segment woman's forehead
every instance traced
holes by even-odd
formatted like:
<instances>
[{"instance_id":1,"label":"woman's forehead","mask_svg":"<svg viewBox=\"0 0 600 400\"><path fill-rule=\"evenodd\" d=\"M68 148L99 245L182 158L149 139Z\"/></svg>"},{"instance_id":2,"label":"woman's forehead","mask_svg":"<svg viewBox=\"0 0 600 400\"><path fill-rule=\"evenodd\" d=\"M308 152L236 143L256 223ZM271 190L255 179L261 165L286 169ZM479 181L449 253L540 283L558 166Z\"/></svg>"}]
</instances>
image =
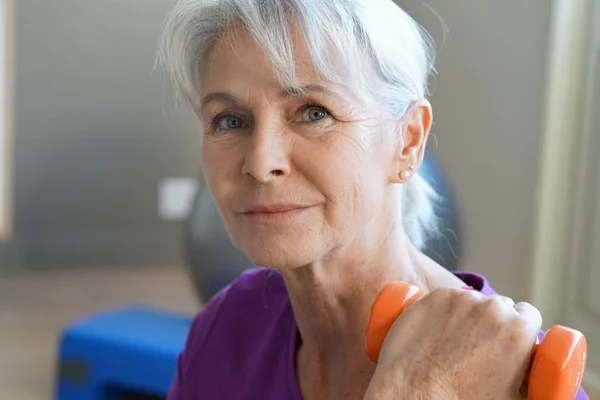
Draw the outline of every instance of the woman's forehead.
<instances>
[{"instance_id":1,"label":"woman's forehead","mask_svg":"<svg viewBox=\"0 0 600 400\"><path fill-rule=\"evenodd\" d=\"M227 84L235 87L240 82L246 83L251 82L259 86L268 87L283 92L288 92L289 85L285 85L286 89L282 88L272 61L250 32L242 26L234 26L225 31L212 47L205 60L203 80L206 92L211 86ZM301 37L292 30L293 42L294 73L297 81L305 85L316 85L329 86L332 84L323 80L318 73L313 64L310 52Z\"/></svg>"}]
</instances>

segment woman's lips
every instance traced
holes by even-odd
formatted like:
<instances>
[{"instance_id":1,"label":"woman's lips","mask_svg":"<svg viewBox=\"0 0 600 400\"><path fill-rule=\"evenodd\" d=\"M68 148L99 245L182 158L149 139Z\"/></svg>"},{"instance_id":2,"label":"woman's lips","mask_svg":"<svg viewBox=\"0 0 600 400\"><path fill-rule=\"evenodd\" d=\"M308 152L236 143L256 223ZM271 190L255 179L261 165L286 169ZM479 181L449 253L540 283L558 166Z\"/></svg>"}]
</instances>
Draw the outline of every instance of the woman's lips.
<instances>
[{"instance_id":1,"label":"woman's lips","mask_svg":"<svg viewBox=\"0 0 600 400\"><path fill-rule=\"evenodd\" d=\"M255 205L245 208L242 215L254 222L279 222L291 220L313 207L311 206L293 204L274 204L272 205Z\"/></svg>"}]
</instances>

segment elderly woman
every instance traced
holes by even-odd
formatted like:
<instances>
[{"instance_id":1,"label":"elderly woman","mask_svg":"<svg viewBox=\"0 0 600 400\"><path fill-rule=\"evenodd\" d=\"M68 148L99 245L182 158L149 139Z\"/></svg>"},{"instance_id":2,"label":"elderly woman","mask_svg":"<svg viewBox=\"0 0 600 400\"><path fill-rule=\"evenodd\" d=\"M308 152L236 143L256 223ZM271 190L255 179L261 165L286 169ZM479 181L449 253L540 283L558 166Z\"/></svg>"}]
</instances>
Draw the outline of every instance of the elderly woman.
<instances>
[{"instance_id":1,"label":"elderly woman","mask_svg":"<svg viewBox=\"0 0 600 400\"><path fill-rule=\"evenodd\" d=\"M210 300L195 319L168 399L174 400L241 399L522 399L522 382L542 321L535 307L496 295L482 276L470 273L451 273L419 251L427 235L435 234L434 191L418 174L432 123L432 109L426 98L427 81L433 69L432 44L419 26L391 0L182 0L171 13L162 37L159 59L202 123L202 160L205 179L232 241L260 268L248 271ZM397 280L419 285L427 295L398 319L385 340L378 365L370 361L364 351L365 328L373 301L386 283ZM582 390L576 399L587 399Z\"/></svg>"}]
</instances>

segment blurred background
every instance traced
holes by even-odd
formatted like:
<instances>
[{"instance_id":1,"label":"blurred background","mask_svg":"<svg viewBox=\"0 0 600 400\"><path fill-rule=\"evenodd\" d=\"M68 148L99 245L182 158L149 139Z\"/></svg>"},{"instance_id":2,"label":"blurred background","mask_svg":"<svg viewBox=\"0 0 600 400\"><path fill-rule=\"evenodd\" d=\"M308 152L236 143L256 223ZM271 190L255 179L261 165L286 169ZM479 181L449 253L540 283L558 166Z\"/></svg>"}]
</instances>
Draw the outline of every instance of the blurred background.
<instances>
[{"instance_id":1,"label":"blurred background","mask_svg":"<svg viewBox=\"0 0 600 400\"><path fill-rule=\"evenodd\" d=\"M66 323L97 312L134 303L144 303L181 313L196 313L203 302L190 266L190 221L196 193L201 187L199 125L186 104L175 105L171 89L153 69L157 38L163 21L175 0L53 0L0 0L3 26L2 63L2 170L0 268L0 399L51 400L58 338ZM600 145L600 0L415 1L397 0L430 32L438 44L438 76L432 83L432 100L435 122L430 151L447 180L456 209L458 243L452 245L455 268L483 273L497 291L518 300L530 300L544 312L545 324L562 323L584 331L590 347L585 383L587 391L600 390L600 267L600 166L596 160Z\"/></svg>"}]
</instances>

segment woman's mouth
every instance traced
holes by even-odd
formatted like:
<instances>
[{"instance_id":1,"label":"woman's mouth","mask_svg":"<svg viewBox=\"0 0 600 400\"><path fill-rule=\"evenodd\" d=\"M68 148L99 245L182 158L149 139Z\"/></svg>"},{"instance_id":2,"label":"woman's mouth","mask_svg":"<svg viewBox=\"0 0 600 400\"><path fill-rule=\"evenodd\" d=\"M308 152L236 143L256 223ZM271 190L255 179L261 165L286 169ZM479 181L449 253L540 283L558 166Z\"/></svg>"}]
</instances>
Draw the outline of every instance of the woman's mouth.
<instances>
[{"instance_id":1,"label":"woman's mouth","mask_svg":"<svg viewBox=\"0 0 600 400\"><path fill-rule=\"evenodd\" d=\"M281 222L290 220L300 215L314 206L310 206L295 204L270 204L268 205L262 204L260 205L253 205L243 209L242 215L254 222Z\"/></svg>"}]
</instances>

